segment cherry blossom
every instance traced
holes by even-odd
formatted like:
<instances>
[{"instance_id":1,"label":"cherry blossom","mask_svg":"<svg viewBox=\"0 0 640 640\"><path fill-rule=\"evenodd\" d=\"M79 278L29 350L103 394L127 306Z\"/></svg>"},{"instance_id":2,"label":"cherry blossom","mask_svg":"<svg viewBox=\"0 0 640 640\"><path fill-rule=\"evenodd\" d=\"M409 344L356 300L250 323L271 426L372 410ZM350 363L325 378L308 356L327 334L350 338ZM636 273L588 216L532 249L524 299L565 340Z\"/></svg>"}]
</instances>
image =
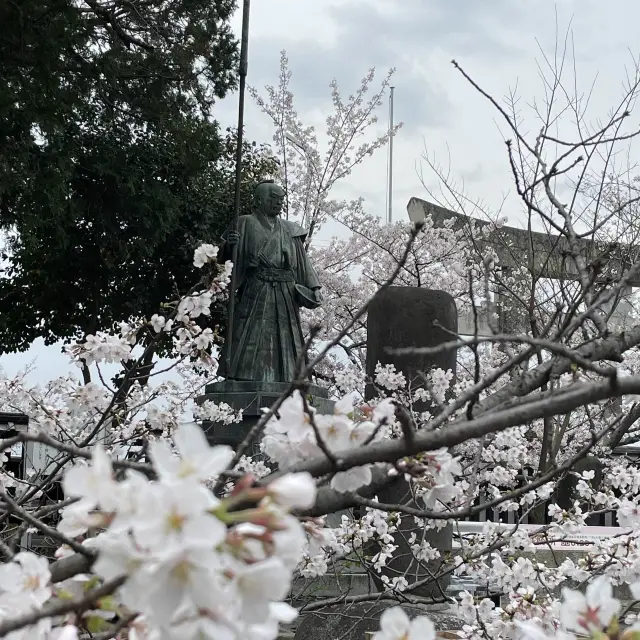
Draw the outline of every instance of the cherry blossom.
<instances>
[{"instance_id":1,"label":"cherry blossom","mask_svg":"<svg viewBox=\"0 0 640 640\"><path fill-rule=\"evenodd\" d=\"M563 605L560 611L560 620L565 630L579 634L590 633L600 630L608 626L612 618L618 611L620 607L620 601L612 596L612 585L605 577L599 577L588 585L585 594L565 588L562 593L563 597Z\"/></svg>"},{"instance_id":2,"label":"cherry blossom","mask_svg":"<svg viewBox=\"0 0 640 640\"><path fill-rule=\"evenodd\" d=\"M164 316L157 314L153 314L150 320L150 324L156 333L160 333L164 329L167 324L166 318Z\"/></svg>"},{"instance_id":3,"label":"cherry blossom","mask_svg":"<svg viewBox=\"0 0 640 640\"><path fill-rule=\"evenodd\" d=\"M436 636L435 628L431 620L424 616L419 616L412 620L410 620L405 611L399 607L392 607L384 611L380 619L380 630L373 635L374 640L435 640Z\"/></svg>"},{"instance_id":4,"label":"cherry blossom","mask_svg":"<svg viewBox=\"0 0 640 640\"><path fill-rule=\"evenodd\" d=\"M63 488L67 496L81 498L87 509L100 505L104 509L109 510L115 505L117 489L110 458L105 452L102 446L98 444L93 452L92 464L78 463L67 472L63 480Z\"/></svg>"},{"instance_id":5,"label":"cherry blossom","mask_svg":"<svg viewBox=\"0 0 640 640\"><path fill-rule=\"evenodd\" d=\"M294 568L300 563L306 544L306 536L298 519L287 515L286 508L311 506L315 498L316 486L309 474L285 475L267 490L247 489L261 498L257 508L245 513L229 511L233 498L217 499L203 483L212 475L218 474L230 460L228 447L209 447L198 427L183 424L174 436L181 457L174 456L167 446L158 444L151 449L158 480L152 483L139 473L131 471L120 481L115 480L110 465L106 463L104 451L96 451L91 464L82 469L81 479L89 488L77 492L93 500L82 508L114 511L115 516L103 522L104 531L86 542L100 553L94 567L95 574L108 581L126 574L128 580L118 591L124 606L147 615L156 627L169 637L184 638L201 632L216 633L221 637L239 638L250 631L258 636L274 638L280 621L292 618L282 601L290 587ZM100 477L114 490L114 497L106 502L102 493L91 493L92 484L84 479ZM8 580L20 575L17 563ZM75 467L67 472L75 479L79 474ZM48 572L41 581L44 588L48 588ZM241 523L228 529L235 520ZM51 594L44 592L44 601Z\"/></svg>"},{"instance_id":6,"label":"cherry blossom","mask_svg":"<svg viewBox=\"0 0 640 640\"><path fill-rule=\"evenodd\" d=\"M193 423L183 423L177 429L173 437L179 455L174 455L167 443L161 439L150 443L150 456L161 478L166 482L177 481L190 478L200 481L216 476L226 469L233 456L233 450L227 446L210 447L201 429Z\"/></svg>"},{"instance_id":7,"label":"cherry blossom","mask_svg":"<svg viewBox=\"0 0 640 640\"><path fill-rule=\"evenodd\" d=\"M391 400L383 400L372 413L372 420L354 420L352 398L348 397L337 403L333 414L319 414L311 407L305 408L302 397L297 390L291 397L284 401L278 413L269 420L264 430L263 451L285 468L310 456L321 455L324 447L333 452L338 452L358 447L371 440L381 439L384 432L380 429L395 412ZM341 492L348 492L370 484L372 476L370 466L362 466L335 473L331 481L331 487Z\"/></svg>"},{"instance_id":8,"label":"cherry blossom","mask_svg":"<svg viewBox=\"0 0 640 640\"><path fill-rule=\"evenodd\" d=\"M316 496L316 485L311 475L307 473L299 473L297 474L287 474L278 479L274 480L268 487L268 495L278 504L284 507L291 508L310 508L314 504Z\"/></svg>"},{"instance_id":9,"label":"cherry blossom","mask_svg":"<svg viewBox=\"0 0 640 640\"><path fill-rule=\"evenodd\" d=\"M50 584L50 576L49 563L46 559L29 552L21 552L16 555L11 563L0 565L0 591L12 594L22 594L27 598L38 604L44 604L51 596L52 592Z\"/></svg>"},{"instance_id":10,"label":"cherry blossom","mask_svg":"<svg viewBox=\"0 0 640 640\"><path fill-rule=\"evenodd\" d=\"M202 268L207 263L215 260L218 253L218 247L210 244L201 244L194 252L193 263L196 268Z\"/></svg>"},{"instance_id":11,"label":"cherry blossom","mask_svg":"<svg viewBox=\"0 0 640 640\"><path fill-rule=\"evenodd\" d=\"M196 403L207 381L215 377L220 349L219 329L204 325L228 296L232 263L218 264L216 246L201 243L193 257L194 284L182 298L172 291L150 317L123 318L112 330L83 336L65 350L83 372L83 386L73 375L36 385L28 383L26 372L11 378L0 374L1 408L30 415L29 429L15 440L46 446L49 456L21 477L8 471L15 452L3 451L2 484L13 519L25 521L18 533L44 531L59 544L55 558L78 560L80 544L98 556L71 578L53 583L56 565L27 552L12 554L20 541L6 539L0 571L0 623L69 600L80 602L90 589L117 584L107 596L53 620L46 616L8 638L75 638L95 623L110 631L116 620L131 620L119 633L130 639L216 638L270 640L298 614L286 601L294 578L318 578L344 563L356 562L385 589L385 598L413 597L413 576L395 569L400 552L433 570L432 582L448 576L477 582L503 594L499 603L463 591L454 609L463 622L460 639L609 637L632 638L638 627L637 610L623 614L613 588L629 586L637 598L640 575L640 473L636 460L615 451L619 444L637 441L634 428L615 441L615 428L636 411L637 396L622 397L614 409L597 401L567 412L530 420L527 412L541 386L521 396L541 370L549 402L595 381L615 393L614 380L589 359L602 348L606 367L614 361L617 379L638 377L640 370L635 328L621 335L612 321L604 325L594 308L615 290L617 276L599 278L597 292L589 284L592 275L549 292L524 263L507 272L485 240L504 223L498 219L480 229L437 228L428 216L393 284L449 290L462 312L476 302L488 312L499 290L503 311L528 315L523 334L459 342L457 370L430 369L418 387L392 365L377 363L371 380L365 375L367 314L356 315L400 263L412 230L407 223L385 224L359 199L348 202L333 199L330 190L389 137L368 134L391 76L372 95L373 70L347 100L332 82L333 113L327 118L328 153L321 152L315 130L303 124L294 109L285 55L279 85L254 98L276 125L276 153L284 159L278 177L287 185L287 216L308 228L307 242L326 293L324 305L303 315L304 327L321 326L319 339L334 346L314 368L314 382L324 385L335 402L333 411L320 412L296 390L264 424L261 461L243 451L239 461L229 447L211 447L201 429L184 417L233 425L243 414L225 404ZM367 465L355 464L349 455L368 446L374 451L411 442L411 432L446 436L506 410L521 411L521 422L505 430L498 419L490 431L447 448L398 448L398 458ZM539 552L579 532L592 517L607 512L622 528L555 566ZM434 626L424 616L411 621L401 609L391 608L382 615L377 639L435 638ZM416 506L387 505L368 491L353 497L378 475L404 482ZM503 520L479 524L472 534L456 535L454 550L436 548L429 535L457 529L488 500L492 508L485 516ZM310 517L318 493L359 508L336 519ZM314 247L317 231L331 217L352 233ZM558 218L571 247L573 216L547 195L555 225ZM161 364L159 344L169 351L178 382L153 379ZM546 182L537 176L522 193L538 193L528 213L539 208ZM515 167L546 166L538 139L531 147L534 157ZM587 454L601 463L599 472L578 470L576 463ZM51 506L48 491L61 478L65 501ZM577 484L571 501L560 501L565 475ZM578 234L583 238L589 207L584 206ZM619 239L606 224L598 228L604 238ZM513 365L534 344L534 358ZM315 469L322 459L324 472L316 476L298 469ZM60 510L61 518L44 513L43 504ZM586 592L567 588L573 582L586 583ZM322 347L316 342L309 347L312 359ZM524 525L548 516L548 525ZM581 258L567 254L581 272ZM564 358L573 349L581 358ZM111 379L113 365L123 369Z\"/></svg>"}]
</instances>

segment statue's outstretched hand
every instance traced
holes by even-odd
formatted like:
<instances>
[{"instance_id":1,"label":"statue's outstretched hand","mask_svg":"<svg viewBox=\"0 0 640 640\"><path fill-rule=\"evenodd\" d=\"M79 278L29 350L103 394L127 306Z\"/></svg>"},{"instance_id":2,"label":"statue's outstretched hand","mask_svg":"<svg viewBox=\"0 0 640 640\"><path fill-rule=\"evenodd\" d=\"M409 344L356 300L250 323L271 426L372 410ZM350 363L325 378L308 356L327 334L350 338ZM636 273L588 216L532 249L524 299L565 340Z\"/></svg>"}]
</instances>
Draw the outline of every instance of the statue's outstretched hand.
<instances>
[{"instance_id":1,"label":"statue's outstretched hand","mask_svg":"<svg viewBox=\"0 0 640 640\"><path fill-rule=\"evenodd\" d=\"M323 302L323 296L321 290L322 289L317 288L319 289L314 289L314 294L316 302L320 304L321 303Z\"/></svg>"},{"instance_id":2,"label":"statue's outstretched hand","mask_svg":"<svg viewBox=\"0 0 640 640\"><path fill-rule=\"evenodd\" d=\"M238 244L240 240L240 235L238 231L230 231L227 236L226 240L227 244L233 246Z\"/></svg>"}]
</instances>

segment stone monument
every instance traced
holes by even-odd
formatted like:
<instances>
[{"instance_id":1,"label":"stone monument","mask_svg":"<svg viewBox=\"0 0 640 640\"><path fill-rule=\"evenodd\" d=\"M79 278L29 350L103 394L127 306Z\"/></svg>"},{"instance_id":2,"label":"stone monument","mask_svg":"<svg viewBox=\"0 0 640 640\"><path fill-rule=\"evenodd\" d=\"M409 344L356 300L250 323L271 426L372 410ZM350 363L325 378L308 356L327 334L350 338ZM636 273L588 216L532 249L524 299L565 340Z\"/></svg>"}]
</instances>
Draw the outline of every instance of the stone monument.
<instances>
[{"instance_id":1,"label":"stone monument","mask_svg":"<svg viewBox=\"0 0 640 640\"><path fill-rule=\"evenodd\" d=\"M263 181L255 188L253 213L239 217L237 229L225 231L220 253L222 261L230 259L233 245L237 245L237 260L235 266L235 310L231 341L224 344L219 373L225 380L208 385L198 402L210 401L229 404L235 410L244 412L241 424L210 423L203 425L210 443L235 446L241 442L262 414L262 409L272 405L300 375L299 365L304 362L304 341L300 319L300 308L316 308L322 303L321 285L305 250L306 231L296 223L280 218L285 192L272 181ZM332 412L333 406L325 389L309 383L306 392L310 404L322 412ZM247 454L258 453L259 442L255 441Z\"/></svg>"},{"instance_id":2,"label":"stone monument","mask_svg":"<svg viewBox=\"0 0 640 640\"><path fill-rule=\"evenodd\" d=\"M444 350L432 355L416 353L396 354L394 350L411 347L433 347L451 340L458 330L456 304L451 295L445 292L416 287L389 287L376 295L368 310L367 333L367 375L371 380L374 376L377 363L394 365L397 371L402 372L413 389L425 387L424 377L433 367L456 372L456 349ZM415 589L413 594L425 597L440 597L449 584L449 575L436 583L428 580L429 576L437 574L443 563L444 558L452 549L452 528L450 524L441 529L425 530L414 522L413 518L404 516L393 541L398 547L392 559L387 563L386 571L389 578L404 574L409 583L425 580L425 584ZM378 498L382 503L401 504L419 509L425 506L414 502L408 483L400 476L397 480L378 492ZM443 558L437 561L421 562L414 557L408 540L411 534L415 534L418 541L425 540L442 554ZM428 409L433 413L438 412L434 406L415 407L419 412ZM367 396L372 397L375 393L372 388L367 388ZM377 587L383 588L381 581Z\"/></svg>"}]
</instances>

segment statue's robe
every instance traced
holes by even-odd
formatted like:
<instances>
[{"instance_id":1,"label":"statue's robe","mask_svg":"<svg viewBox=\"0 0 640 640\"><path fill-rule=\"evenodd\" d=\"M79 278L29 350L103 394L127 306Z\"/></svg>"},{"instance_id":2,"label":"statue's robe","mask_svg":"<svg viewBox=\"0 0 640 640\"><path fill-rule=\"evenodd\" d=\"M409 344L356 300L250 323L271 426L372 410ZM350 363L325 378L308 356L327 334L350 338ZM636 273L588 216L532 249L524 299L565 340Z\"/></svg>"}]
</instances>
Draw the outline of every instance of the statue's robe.
<instances>
[{"instance_id":1,"label":"statue's robe","mask_svg":"<svg viewBox=\"0 0 640 640\"><path fill-rule=\"evenodd\" d=\"M239 217L237 229L240 235L236 265L236 295L232 344L224 343L219 373L227 379L282 382L290 382L294 380L296 364L303 350L304 343L295 291L296 283L315 290L321 286L304 248L305 231L299 225L279 218L268 219L259 213ZM226 243L226 232L221 253L224 260L231 260L231 246ZM227 348L231 355L227 363Z\"/></svg>"}]
</instances>

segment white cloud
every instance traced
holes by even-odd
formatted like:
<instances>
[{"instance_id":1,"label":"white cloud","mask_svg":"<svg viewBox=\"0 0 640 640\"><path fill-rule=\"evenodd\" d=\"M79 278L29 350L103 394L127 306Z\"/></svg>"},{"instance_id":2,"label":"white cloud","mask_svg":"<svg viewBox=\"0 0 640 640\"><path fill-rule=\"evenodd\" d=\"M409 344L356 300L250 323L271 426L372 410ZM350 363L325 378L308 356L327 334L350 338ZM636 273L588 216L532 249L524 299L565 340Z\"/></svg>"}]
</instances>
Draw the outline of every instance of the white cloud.
<instances>
[{"instance_id":1,"label":"white cloud","mask_svg":"<svg viewBox=\"0 0 640 640\"><path fill-rule=\"evenodd\" d=\"M545 65L538 43L546 55L553 58L557 32L561 47L567 27L572 26L579 86L587 93L595 76L599 76L590 104L593 117L603 117L621 93L621 86L636 38L635 23L640 11L631 0L603 3L593 0L561 0L554 5L543 0L478 2L471 0L425 2L421 0L391 0L336 2L320 0L310 4L281 0L271 5L257 4L252 17L249 83L259 86L277 81L279 49L287 48L293 73L292 84L302 119L322 127L322 115L329 106L328 82L335 76L346 93L354 89L367 67L376 64L382 74L387 67L397 66L395 111L406 126L395 139L394 212L404 218L407 198L426 194L415 171L426 146L429 154L451 171L451 177L465 181L469 196L483 201L491 208L498 208L512 185L503 139L506 128L497 111L467 83L449 62L455 57L474 79L499 101L516 87L526 131L537 130L530 103L545 96L537 64ZM338 193L345 197L366 196L370 211L384 213L386 160L384 151L355 172ZM247 136L270 140L271 130L268 121L250 104L246 116ZM231 96L222 107L226 115L235 115L236 96ZM426 172L428 185L437 188L437 181ZM573 69L566 68L568 85L573 83ZM511 195L512 214L518 204ZM382 109L381 119L384 123L388 114Z\"/></svg>"}]
</instances>

